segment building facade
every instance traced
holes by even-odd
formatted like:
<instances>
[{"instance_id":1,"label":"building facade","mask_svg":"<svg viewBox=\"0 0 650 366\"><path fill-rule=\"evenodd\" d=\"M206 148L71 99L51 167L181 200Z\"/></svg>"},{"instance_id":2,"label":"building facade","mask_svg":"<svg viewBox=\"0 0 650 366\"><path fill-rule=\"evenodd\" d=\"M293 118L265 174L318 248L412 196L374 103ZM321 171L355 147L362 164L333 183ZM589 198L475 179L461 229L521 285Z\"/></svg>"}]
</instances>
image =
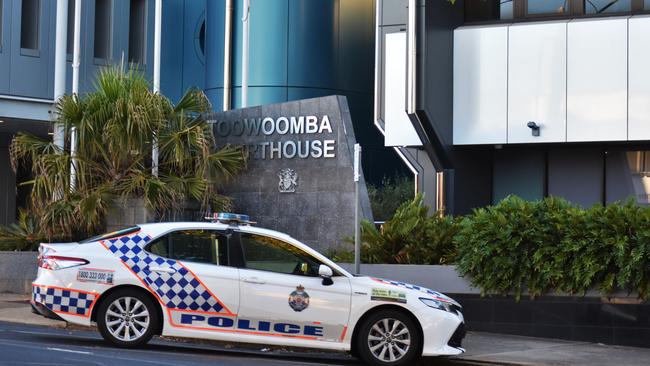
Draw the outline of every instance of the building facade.
<instances>
[{"instance_id":1,"label":"building facade","mask_svg":"<svg viewBox=\"0 0 650 366\"><path fill-rule=\"evenodd\" d=\"M375 0L251 0L250 13L248 107L337 94L347 96L357 138L364 146L364 163L367 175L375 176L375 181L400 164L398 158L389 150L384 149L381 135L372 126L374 36L375 27ZM18 171L15 175L9 165L8 147L15 132L26 131L41 136L52 134L57 6L57 0L0 0L0 225L14 222L16 215L16 207L24 204L26 192L17 184L28 177L28 172ZM213 110L220 111L223 104L226 0L162 0L161 92L173 101L178 100L184 91L191 87L203 89L213 105ZM124 63L126 67L140 70L150 79L153 72L154 0L87 0L82 2L81 31L80 93L92 91L95 76L102 67ZM241 108L241 77L243 1L233 0L231 45L231 82L232 98L228 108ZM66 92L71 93L74 10L75 0L68 0Z\"/></svg>"},{"instance_id":2,"label":"building facade","mask_svg":"<svg viewBox=\"0 0 650 366\"><path fill-rule=\"evenodd\" d=\"M378 51L377 120L386 125L386 141L406 151L428 178L440 173L441 179L424 185L422 190L443 196L439 202L449 213L464 214L473 208L495 203L512 193L529 200L558 195L580 205L606 204L630 198L641 204L648 204L650 189L648 157L650 134L650 24L650 1L637 0L603 1L564 0L560 1L513 0L420 1L385 1L378 1ZM404 66L403 96L397 107L384 95L390 80L382 77L397 53ZM390 132L390 124L410 133L401 135ZM391 39L402 38L398 48Z\"/></svg>"}]
</instances>

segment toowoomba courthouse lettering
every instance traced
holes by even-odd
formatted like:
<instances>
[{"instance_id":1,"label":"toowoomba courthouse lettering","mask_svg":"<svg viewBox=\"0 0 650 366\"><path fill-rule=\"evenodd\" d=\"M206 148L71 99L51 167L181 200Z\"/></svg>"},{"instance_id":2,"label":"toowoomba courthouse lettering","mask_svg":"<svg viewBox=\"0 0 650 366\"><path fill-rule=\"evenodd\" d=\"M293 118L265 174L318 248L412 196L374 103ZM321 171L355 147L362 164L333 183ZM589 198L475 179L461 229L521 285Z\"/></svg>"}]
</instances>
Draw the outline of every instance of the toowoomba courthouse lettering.
<instances>
[{"instance_id":1,"label":"toowoomba courthouse lettering","mask_svg":"<svg viewBox=\"0 0 650 366\"><path fill-rule=\"evenodd\" d=\"M336 158L336 140L324 138L334 136L329 117L325 115L320 117L309 115L308 116L249 118L228 121L210 120L215 126L214 130L217 136L222 138L231 137L241 141L248 146L252 158L265 160L269 159L320 158Z\"/></svg>"}]
</instances>

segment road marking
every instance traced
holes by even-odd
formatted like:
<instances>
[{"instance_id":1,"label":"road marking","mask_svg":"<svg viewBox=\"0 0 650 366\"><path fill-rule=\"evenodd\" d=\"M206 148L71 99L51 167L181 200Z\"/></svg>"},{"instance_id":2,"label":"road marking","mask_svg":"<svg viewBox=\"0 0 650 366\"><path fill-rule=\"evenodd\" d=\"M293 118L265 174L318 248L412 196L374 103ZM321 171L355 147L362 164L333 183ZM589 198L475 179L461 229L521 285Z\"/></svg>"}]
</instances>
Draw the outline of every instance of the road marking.
<instances>
[{"instance_id":1,"label":"road marking","mask_svg":"<svg viewBox=\"0 0 650 366\"><path fill-rule=\"evenodd\" d=\"M26 331L12 330L12 332L20 333L25 334L43 335L60 335L56 333L40 332Z\"/></svg>"},{"instance_id":2,"label":"road marking","mask_svg":"<svg viewBox=\"0 0 650 366\"><path fill-rule=\"evenodd\" d=\"M64 349L59 348L47 347L46 349L48 350L73 353L79 354L92 355L92 352L80 351Z\"/></svg>"}]
</instances>

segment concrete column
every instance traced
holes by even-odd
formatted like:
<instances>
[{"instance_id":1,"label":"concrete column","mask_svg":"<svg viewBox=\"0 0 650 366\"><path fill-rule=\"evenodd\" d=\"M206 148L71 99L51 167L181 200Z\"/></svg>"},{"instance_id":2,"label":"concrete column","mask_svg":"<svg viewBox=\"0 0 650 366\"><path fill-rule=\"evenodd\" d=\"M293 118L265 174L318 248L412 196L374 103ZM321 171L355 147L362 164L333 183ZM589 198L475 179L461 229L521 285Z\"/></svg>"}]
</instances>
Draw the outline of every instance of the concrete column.
<instances>
[{"instance_id":1,"label":"concrete column","mask_svg":"<svg viewBox=\"0 0 650 366\"><path fill-rule=\"evenodd\" d=\"M67 35L68 0L57 0L56 15L56 29L54 79L54 99L55 103L59 98L65 94L66 74L66 57ZM63 126L56 124L53 138L56 145L63 148L65 141L65 132Z\"/></svg>"}]
</instances>

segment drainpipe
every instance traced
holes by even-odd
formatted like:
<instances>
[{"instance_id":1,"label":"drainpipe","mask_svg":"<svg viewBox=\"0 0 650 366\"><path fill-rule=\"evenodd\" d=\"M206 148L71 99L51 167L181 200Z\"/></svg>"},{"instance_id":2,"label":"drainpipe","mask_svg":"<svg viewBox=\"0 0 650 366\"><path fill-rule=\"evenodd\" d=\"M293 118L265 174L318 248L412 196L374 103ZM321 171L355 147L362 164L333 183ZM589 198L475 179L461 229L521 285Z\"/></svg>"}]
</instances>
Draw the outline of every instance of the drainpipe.
<instances>
[{"instance_id":1,"label":"drainpipe","mask_svg":"<svg viewBox=\"0 0 650 366\"><path fill-rule=\"evenodd\" d=\"M73 62L72 63L72 94L78 96L79 91L79 77L80 55L80 33L81 11L81 0L75 0L74 19ZM71 190L74 190L76 186L76 166L77 136L76 126L71 128L71 171L70 182Z\"/></svg>"},{"instance_id":2,"label":"drainpipe","mask_svg":"<svg viewBox=\"0 0 650 366\"><path fill-rule=\"evenodd\" d=\"M153 93L160 93L160 74L161 52L161 34L162 0L155 0L154 41L154 54L153 77ZM159 158L158 141L157 136L153 136L152 147L152 176L158 176L158 162Z\"/></svg>"},{"instance_id":3,"label":"drainpipe","mask_svg":"<svg viewBox=\"0 0 650 366\"><path fill-rule=\"evenodd\" d=\"M55 104L65 93L66 75L66 62L67 24L68 0L57 0L56 17L55 59L54 74L54 100ZM65 144L65 130L63 125L59 123L55 123L53 141L59 148L63 149Z\"/></svg>"},{"instance_id":4,"label":"drainpipe","mask_svg":"<svg viewBox=\"0 0 650 366\"><path fill-rule=\"evenodd\" d=\"M242 76L241 95L242 103L241 107L244 108L248 106L248 85L249 63L249 41L250 0L243 0L243 9L244 15L242 18L243 25L242 42Z\"/></svg>"},{"instance_id":5,"label":"drainpipe","mask_svg":"<svg viewBox=\"0 0 650 366\"><path fill-rule=\"evenodd\" d=\"M233 2L233 0L226 0L225 9L224 54L224 68L223 81L224 85L223 102L223 110L225 111L231 109L231 76L232 32Z\"/></svg>"}]
</instances>

